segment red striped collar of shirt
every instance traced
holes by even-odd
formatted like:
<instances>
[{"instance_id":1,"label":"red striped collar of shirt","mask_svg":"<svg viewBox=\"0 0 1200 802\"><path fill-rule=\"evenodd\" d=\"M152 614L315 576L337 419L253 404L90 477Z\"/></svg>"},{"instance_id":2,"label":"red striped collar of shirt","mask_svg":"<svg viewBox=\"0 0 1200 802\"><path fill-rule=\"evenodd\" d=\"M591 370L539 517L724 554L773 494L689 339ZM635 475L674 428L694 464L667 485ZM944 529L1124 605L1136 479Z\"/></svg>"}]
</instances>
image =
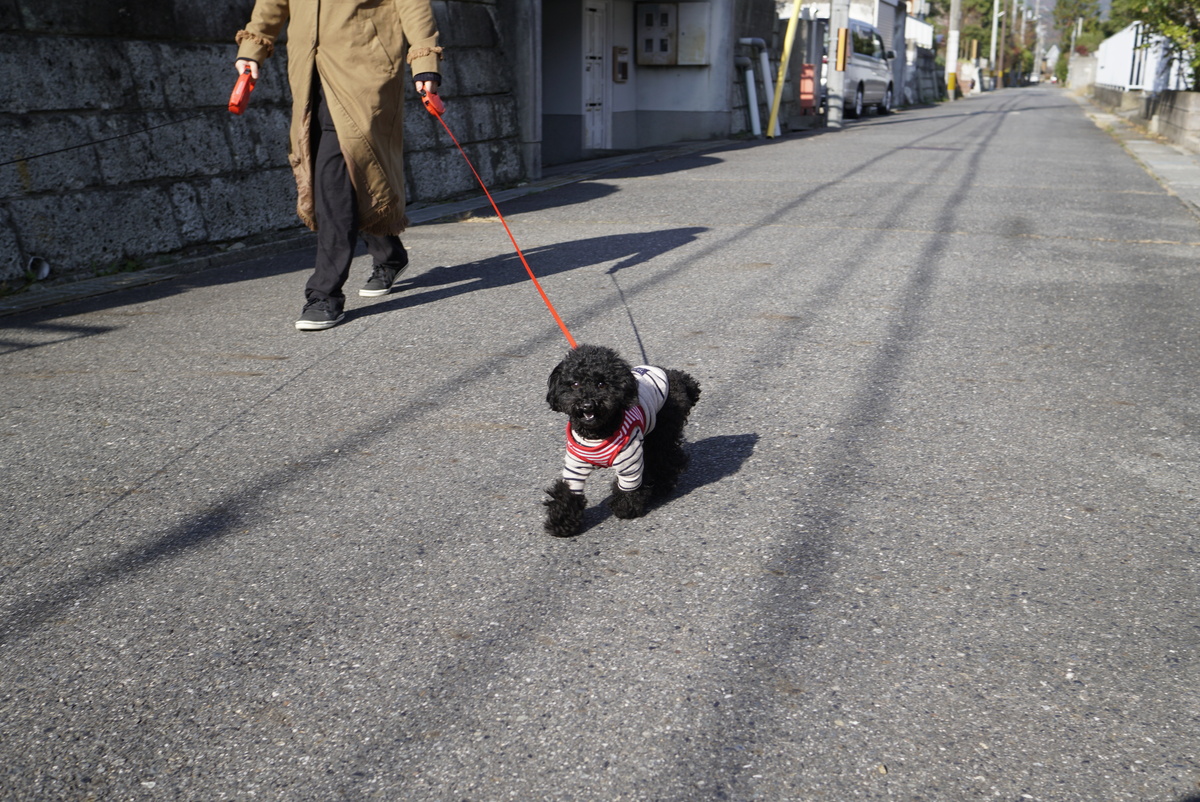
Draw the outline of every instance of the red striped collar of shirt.
<instances>
[{"instance_id":1,"label":"red striped collar of shirt","mask_svg":"<svg viewBox=\"0 0 1200 802\"><path fill-rule=\"evenodd\" d=\"M621 425L615 433L606 439L597 441L580 441L572 431L569 422L567 426L567 449L570 454L578 459L598 467L605 468L611 467L613 463L632 438L635 430L645 431L645 414L639 404L635 404L626 410Z\"/></svg>"}]
</instances>

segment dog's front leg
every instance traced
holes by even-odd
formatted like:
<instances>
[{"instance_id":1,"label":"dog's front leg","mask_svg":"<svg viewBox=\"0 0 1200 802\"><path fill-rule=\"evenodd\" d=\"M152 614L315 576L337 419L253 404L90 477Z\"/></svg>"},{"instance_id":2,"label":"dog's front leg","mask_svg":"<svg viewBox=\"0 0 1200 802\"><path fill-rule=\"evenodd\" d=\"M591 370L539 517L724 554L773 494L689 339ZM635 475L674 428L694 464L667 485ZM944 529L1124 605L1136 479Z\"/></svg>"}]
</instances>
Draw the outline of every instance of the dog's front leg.
<instances>
[{"instance_id":1,"label":"dog's front leg","mask_svg":"<svg viewBox=\"0 0 1200 802\"><path fill-rule=\"evenodd\" d=\"M614 481L612 486L613 494L608 503L610 509L615 517L625 519L640 517L645 514L651 490L645 485L628 491L621 489L618 482Z\"/></svg>"},{"instance_id":2,"label":"dog's front leg","mask_svg":"<svg viewBox=\"0 0 1200 802\"><path fill-rule=\"evenodd\" d=\"M583 493L573 493L564 479L559 479L546 491L549 498L542 502L548 510L544 526L547 532L557 537L571 537L577 533L582 524L584 510L586 506L586 499Z\"/></svg>"}]
</instances>

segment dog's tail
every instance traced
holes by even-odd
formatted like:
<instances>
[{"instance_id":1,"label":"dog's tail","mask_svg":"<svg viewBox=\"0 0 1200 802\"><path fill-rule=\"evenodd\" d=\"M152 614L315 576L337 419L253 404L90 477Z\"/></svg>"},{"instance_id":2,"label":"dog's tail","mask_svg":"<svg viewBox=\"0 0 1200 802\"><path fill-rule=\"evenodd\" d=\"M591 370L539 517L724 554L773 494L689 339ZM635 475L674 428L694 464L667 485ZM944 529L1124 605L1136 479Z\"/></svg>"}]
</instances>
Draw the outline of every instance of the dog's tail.
<instances>
[{"instance_id":1,"label":"dog's tail","mask_svg":"<svg viewBox=\"0 0 1200 802\"><path fill-rule=\"evenodd\" d=\"M689 374L676 370L668 370L669 392L677 398L685 416L698 401L701 394L700 384Z\"/></svg>"}]
</instances>

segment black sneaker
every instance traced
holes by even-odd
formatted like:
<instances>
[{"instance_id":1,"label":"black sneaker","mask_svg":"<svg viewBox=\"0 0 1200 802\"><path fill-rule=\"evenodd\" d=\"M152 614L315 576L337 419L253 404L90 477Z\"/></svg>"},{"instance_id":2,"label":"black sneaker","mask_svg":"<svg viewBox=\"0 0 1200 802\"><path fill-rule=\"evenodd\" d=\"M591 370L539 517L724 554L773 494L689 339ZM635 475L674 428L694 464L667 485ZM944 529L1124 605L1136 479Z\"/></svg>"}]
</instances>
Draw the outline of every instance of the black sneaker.
<instances>
[{"instance_id":1,"label":"black sneaker","mask_svg":"<svg viewBox=\"0 0 1200 802\"><path fill-rule=\"evenodd\" d=\"M402 265L398 266L392 265L375 265L371 276L359 292L360 296L367 297L377 297L391 293L393 281L407 268L407 261Z\"/></svg>"},{"instance_id":2,"label":"black sneaker","mask_svg":"<svg viewBox=\"0 0 1200 802\"><path fill-rule=\"evenodd\" d=\"M337 303L329 299L311 299L305 305L300 318L295 323L296 329L303 331L320 330L330 328L341 322L344 317L344 312Z\"/></svg>"}]
</instances>

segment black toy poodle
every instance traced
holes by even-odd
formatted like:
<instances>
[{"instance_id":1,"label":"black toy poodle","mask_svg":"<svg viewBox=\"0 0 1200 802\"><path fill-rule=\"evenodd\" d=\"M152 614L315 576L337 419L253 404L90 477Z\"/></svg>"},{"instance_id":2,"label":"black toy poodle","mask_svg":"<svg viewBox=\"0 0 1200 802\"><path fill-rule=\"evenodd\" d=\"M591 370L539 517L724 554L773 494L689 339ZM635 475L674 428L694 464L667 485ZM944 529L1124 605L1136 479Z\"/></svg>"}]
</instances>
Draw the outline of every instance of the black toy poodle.
<instances>
[{"instance_id":1,"label":"black toy poodle","mask_svg":"<svg viewBox=\"0 0 1200 802\"><path fill-rule=\"evenodd\" d=\"M548 489L546 531L558 537L571 537L579 531L586 503L583 484L595 468L614 468L617 474L609 507L617 518L634 518L645 514L649 502L672 491L689 461L683 446L683 428L700 395L700 384L685 372L646 365L632 367L611 348L579 344L553 369L548 381L547 402L552 410L568 415L567 450L562 477Z\"/></svg>"}]
</instances>

